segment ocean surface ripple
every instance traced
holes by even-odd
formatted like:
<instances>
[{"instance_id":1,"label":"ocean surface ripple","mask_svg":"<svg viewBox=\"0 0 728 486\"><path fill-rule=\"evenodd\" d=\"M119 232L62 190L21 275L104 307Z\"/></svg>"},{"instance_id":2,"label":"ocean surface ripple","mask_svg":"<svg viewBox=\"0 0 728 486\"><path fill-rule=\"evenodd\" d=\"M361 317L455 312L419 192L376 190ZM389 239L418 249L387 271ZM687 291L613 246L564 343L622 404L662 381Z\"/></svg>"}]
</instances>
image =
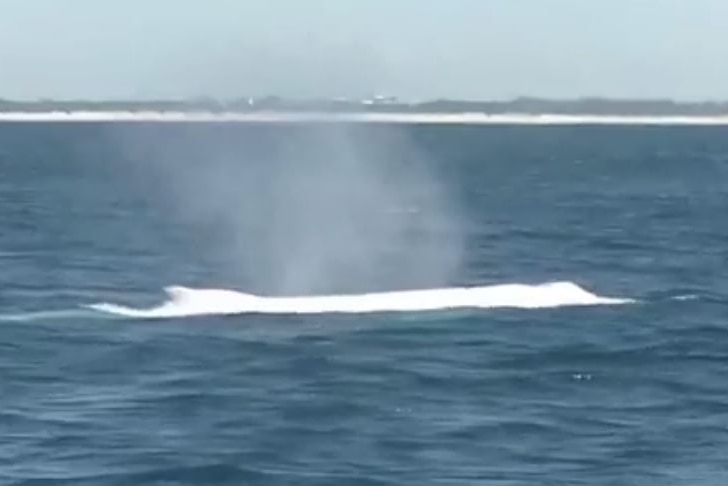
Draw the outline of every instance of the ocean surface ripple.
<instances>
[{"instance_id":1,"label":"ocean surface ripple","mask_svg":"<svg viewBox=\"0 0 728 486\"><path fill-rule=\"evenodd\" d=\"M200 485L279 484L313 485L488 484L720 485L728 482L728 347L726 263L728 259L728 128L717 127L348 126L345 137L373 160L405 140L408 148L396 170L401 193L376 192L377 225L348 225L372 215L364 188L388 188L390 180L337 157L349 149L320 147L331 127L317 125L189 124L1 124L0 138L0 485ZM456 227L445 218L427 205L433 190L444 188L449 207L443 215L462 214ZM321 177L341 183L342 166L361 182L341 193L316 184ZM323 211L328 219L311 230L308 210ZM328 204L343 194L357 203L343 209ZM441 186L416 191L429 173ZM456 259L440 258L440 250L454 251L462 244ZM283 265L273 257L301 251ZM408 251L391 255L393 240ZM359 244L362 234L373 235L368 247ZM409 186L400 178L417 170ZM372 254L387 265L369 265ZM295 193L317 187L303 199Z\"/></svg>"}]
</instances>

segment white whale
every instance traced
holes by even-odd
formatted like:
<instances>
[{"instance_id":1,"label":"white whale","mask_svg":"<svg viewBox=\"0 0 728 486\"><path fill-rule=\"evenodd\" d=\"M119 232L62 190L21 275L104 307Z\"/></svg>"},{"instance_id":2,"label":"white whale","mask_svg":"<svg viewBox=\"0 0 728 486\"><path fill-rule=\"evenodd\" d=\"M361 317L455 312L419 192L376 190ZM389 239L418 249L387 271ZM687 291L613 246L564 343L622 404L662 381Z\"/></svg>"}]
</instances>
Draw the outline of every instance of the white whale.
<instances>
[{"instance_id":1,"label":"white whale","mask_svg":"<svg viewBox=\"0 0 728 486\"><path fill-rule=\"evenodd\" d=\"M538 285L518 284L507 284L487 286L399 291L362 294L282 297L268 297L221 289L197 289L175 286L164 288L170 299L160 305L152 308L137 308L108 303L93 304L88 307L96 310L128 317L145 318L166 318L208 315L223 315L256 313L269 314L371 313L376 312L407 312L464 309L520 308L529 309L569 306L612 305L634 302L629 299L603 297L592 293L571 282L552 282Z\"/></svg>"}]
</instances>

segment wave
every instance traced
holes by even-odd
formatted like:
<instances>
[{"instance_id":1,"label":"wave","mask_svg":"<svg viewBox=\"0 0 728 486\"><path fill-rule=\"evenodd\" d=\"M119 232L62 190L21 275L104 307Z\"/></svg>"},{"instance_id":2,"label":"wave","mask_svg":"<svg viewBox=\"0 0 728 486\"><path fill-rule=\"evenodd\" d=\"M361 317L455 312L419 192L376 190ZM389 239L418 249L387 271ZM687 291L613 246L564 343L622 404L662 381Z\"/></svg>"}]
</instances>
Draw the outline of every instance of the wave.
<instances>
[{"instance_id":1,"label":"wave","mask_svg":"<svg viewBox=\"0 0 728 486\"><path fill-rule=\"evenodd\" d=\"M81 320L98 318L98 313L88 308L84 309L64 309L52 310L32 311L9 313L4 313L0 314L0 322L21 323L25 322L48 321L75 320ZM109 314L108 318L120 317Z\"/></svg>"},{"instance_id":2,"label":"wave","mask_svg":"<svg viewBox=\"0 0 728 486\"><path fill-rule=\"evenodd\" d=\"M153 308L136 308L110 303L91 304L88 308L113 315L135 318L172 318L209 315L262 314L384 313L389 312L411 312L459 309L479 309L512 308L532 309L571 306L613 305L632 303L631 299L605 297L594 294L571 282L552 282L537 285L519 284L508 284L487 286L400 291L344 295L281 297L268 297L221 289L198 289L176 286L164 288L169 300Z\"/></svg>"}]
</instances>

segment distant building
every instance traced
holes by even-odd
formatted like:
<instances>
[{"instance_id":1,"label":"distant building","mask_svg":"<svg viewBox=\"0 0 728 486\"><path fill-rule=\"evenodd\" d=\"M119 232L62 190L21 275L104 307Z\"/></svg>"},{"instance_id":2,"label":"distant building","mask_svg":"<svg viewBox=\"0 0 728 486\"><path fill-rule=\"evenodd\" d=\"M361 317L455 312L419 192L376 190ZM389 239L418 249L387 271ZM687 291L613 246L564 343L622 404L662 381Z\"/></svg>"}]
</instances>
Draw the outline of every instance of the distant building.
<instances>
[{"instance_id":1,"label":"distant building","mask_svg":"<svg viewBox=\"0 0 728 486\"><path fill-rule=\"evenodd\" d=\"M395 96L376 95L372 97L362 100L362 104L369 105L387 105L398 104L399 102L398 98Z\"/></svg>"}]
</instances>

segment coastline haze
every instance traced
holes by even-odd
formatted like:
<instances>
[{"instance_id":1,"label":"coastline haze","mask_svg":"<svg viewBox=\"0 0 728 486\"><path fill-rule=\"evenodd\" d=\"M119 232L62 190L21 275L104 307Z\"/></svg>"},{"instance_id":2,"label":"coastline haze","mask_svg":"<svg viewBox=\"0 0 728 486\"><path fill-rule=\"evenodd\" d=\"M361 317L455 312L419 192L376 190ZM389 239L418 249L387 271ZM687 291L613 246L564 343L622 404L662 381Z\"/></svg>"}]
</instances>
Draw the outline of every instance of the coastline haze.
<instances>
[{"instance_id":1,"label":"coastline haze","mask_svg":"<svg viewBox=\"0 0 728 486\"><path fill-rule=\"evenodd\" d=\"M523 95L557 98L599 96L620 98L727 99L728 41L721 19L728 18L728 4L717 0L697 0L689 3L676 0L618 1L598 4L567 0L418 2L411 0L358 2L325 0L304 3L285 0L262 2L217 1L212 5L189 1L160 0L151 4L137 0L114 5L83 0L64 5L46 0L0 0L0 67L0 99L120 99L185 98L205 95L222 98L275 95L296 98L364 97L377 93L393 94L409 101L443 97L466 99L507 99Z\"/></svg>"}]
</instances>

